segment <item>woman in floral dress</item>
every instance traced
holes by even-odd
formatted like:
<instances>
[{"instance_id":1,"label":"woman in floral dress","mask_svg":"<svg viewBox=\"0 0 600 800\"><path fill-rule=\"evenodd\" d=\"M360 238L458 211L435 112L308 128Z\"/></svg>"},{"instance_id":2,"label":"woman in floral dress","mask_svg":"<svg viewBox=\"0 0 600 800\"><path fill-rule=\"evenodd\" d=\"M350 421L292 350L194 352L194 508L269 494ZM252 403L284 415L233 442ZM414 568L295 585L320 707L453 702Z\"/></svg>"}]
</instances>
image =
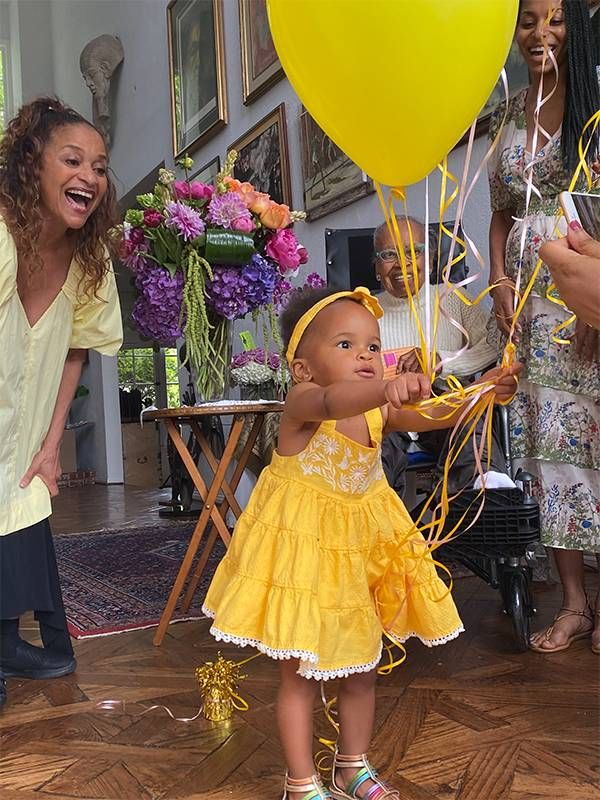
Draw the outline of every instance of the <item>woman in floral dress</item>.
<instances>
[{"instance_id":1,"label":"woman in floral dress","mask_svg":"<svg viewBox=\"0 0 600 800\"><path fill-rule=\"evenodd\" d=\"M511 433L515 463L535 475L542 522L542 543L553 548L563 588L563 603L552 625L532 636L531 648L545 653L566 649L576 639L590 636L594 628L592 647L600 653L600 614L589 607L584 585L583 551L600 552L600 364L598 356L598 332L578 321L574 343L564 346L553 342L552 331L569 313L545 298L552 276L543 264L520 318L515 340L526 368L511 410ZM558 195L567 188L578 162L577 143L583 126L600 105L595 63L592 53L588 7L585 0L522 0L515 37L530 72L530 85L510 101L504 128L490 164L490 190L493 215L490 228L490 277L497 327L504 341L510 327L523 230L525 235L520 287L525 288L536 266L540 244L566 232L564 218L557 227ZM544 59L544 47L551 50L559 66L558 87L542 108L532 181L540 195L533 193L525 216L527 177L524 166L531 161L535 110L540 79L544 81L543 96L550 94L557 77L550 58ZM501 106L492 116L490 138L497 136L504 110ZM597 158L597 141L589 148L589 162Z\"/></svg>"}]
</instances>

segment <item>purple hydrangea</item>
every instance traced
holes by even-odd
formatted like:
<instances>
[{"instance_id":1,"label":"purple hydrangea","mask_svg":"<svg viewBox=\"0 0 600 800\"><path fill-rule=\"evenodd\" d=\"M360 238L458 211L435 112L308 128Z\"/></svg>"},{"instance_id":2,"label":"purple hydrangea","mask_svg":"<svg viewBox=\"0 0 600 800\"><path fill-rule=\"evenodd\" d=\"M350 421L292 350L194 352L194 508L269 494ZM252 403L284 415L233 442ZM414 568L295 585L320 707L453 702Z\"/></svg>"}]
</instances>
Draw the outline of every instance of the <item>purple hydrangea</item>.
<instances>
[{"instance_id":1,"label":"purple hydrangea","mask_svg":"<svg viewBox=\"0 0 600 800\"><path fill-rule=\"evenodd\" d=\"M235 223L239 224L239 220L244 219L252 221L252 216L241 197L236 192L226 192L222 194L214 194L208 206L206 217L208 221L226 229L237 229Z\"/></svg>"},{"instance_id":2,"label":"purple hydrangea","mask_svg":"<svg viewBox=\"0 0 600 800\"><path fill-rule=\"evenodd\" d=\"M294 290L292 284L288 281L280 277L276 284L273 295L273 303L278 314L282 312L287 305L289 301L290 296Z\"/></svg>"},{"instance_id":3,"label":"purple hydrangea","mask_svg":"<svg viewBox=\"0 0 600 800\"><path fill-rule=\"evenodd\" d=\"M277 269L272 263L258 254L254 254L250 262L243 267L217 266L213 267L213 273L214 279L207 288L207 301L217 314L231 320L239 318L259 307L272 301L277 278Z\"/></svg>"},{"instance_id":4,"label":"purple hydrangea","mask_svg":"<svg viewBox=\"0 0 600 800\"><path fill-rule=\"evenodd\" d=\"M136 286L139 292L132 313L132 317L140 333L164 345L173 345L182 334L180 319L184 281L182 272L177 270L173 278L167 270L154 264L147 264L136 274Z\"/></svg>"},{"instance_id":5,"label":"purple hydrangea","mask_svg":"<svg viewBox=\"0 0 600 800\"><path fill-rule=\"evenodd\" d=\"M175 229L182 237L186 241L190 241L201 235L205 229L205 224L199 213L192 208L181 202L168 202L165 207L167 214L165 225L170 228Z\"/></svg>"},{"instance_id":6,"label":"purple hydrangea","mask_svg":"<svg viewBox=\"0 0 600 800\"><path fill-rule=\"evenodd\" d=\"M326 286L326 281L316 272L312 272L306 277L305 286L312 288L320 288Z\"/></svg>"},{"instance_id":7,"label":"purple hydrangea","mask_svg":"<svg viewBox=\"0 0 600 800\"><path fill-rule=\"evenodd\" d=\"M231 365L232 368L239 368L251 363L265 364L275 372L280 368L280 356L276 353L270 351L265 358L265 352L263 348L254 348L237 354L232 358Z\"/></svg>"}]
</instances>

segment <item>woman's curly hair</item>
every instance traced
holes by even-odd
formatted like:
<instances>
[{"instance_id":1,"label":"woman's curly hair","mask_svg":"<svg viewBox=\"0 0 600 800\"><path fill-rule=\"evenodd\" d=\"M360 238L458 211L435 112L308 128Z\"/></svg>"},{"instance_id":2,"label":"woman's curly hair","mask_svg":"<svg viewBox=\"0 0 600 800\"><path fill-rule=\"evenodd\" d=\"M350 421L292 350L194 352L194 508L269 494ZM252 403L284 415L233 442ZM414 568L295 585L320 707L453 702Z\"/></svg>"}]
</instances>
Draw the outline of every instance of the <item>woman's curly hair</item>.
<instances>
[{"instance_id":1,"label":"woman's curly hair","mask_svg":"<svg viewBox=\"0 0 600 800\"><path fill-rule=\"evenodd\" d=\"M43 152L54 132L64 126L84 124L99 132L89 121L55 97L41 97L23 106L8 124L0 143L0 211L15 241L19 258L29 263L30 276L44 267L38 247L43 223L40 208L40 176ZM105 245L111 253L114 249L111 231L117 220L116 191L107 172L107 190L100 204L77 234L74 257L84 273L83 288L85 292L95 294L109 268L106 257Z\"/></svg>"}]
</instances>

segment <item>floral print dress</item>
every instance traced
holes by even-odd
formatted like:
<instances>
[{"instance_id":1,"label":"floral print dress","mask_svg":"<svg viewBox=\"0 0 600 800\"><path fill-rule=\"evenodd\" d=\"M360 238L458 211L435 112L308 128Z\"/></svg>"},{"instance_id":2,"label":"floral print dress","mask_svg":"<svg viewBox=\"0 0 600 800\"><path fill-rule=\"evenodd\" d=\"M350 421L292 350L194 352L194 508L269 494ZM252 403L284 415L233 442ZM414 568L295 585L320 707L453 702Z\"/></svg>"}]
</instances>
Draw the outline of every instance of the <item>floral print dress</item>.
<instances>
[{"instance_id":1,"label":"floral print dress","mask_svg":"<svg viewBox=\"0 0 600 800\"><path fill-rule=\"evenodd\" d=\"M511 407L511 435L515 468L520 466L534 475L542 522L542 542L549 546L573 550L600 551L600 361L585 361L576 355L574 347L554 343L552 330L568 317L568 312L545 298L551 280L549 270L543 264L521 315L522 333L517 355L526 362L518 390ZM569 178L562 167L560 130L540 150L533 171L533 182L542 197L533 194L525 217L526 177L524 173L527 138L525 108L527 88L511 99L501 139L489 166L491 204L494 211L509 210L516 219L506 241L505 274L514 279L518 272L522 231L525 226L525 243L520 287L526 287L536 265L539 249L545 240L557 237L558 194L568 188ZM493 114L489 139L496 137L502 117L502 108ZM502 344L492 320L489 337ZM561 218L558 229L563 236L566 230Z\"/></svg>"}]
</instances>

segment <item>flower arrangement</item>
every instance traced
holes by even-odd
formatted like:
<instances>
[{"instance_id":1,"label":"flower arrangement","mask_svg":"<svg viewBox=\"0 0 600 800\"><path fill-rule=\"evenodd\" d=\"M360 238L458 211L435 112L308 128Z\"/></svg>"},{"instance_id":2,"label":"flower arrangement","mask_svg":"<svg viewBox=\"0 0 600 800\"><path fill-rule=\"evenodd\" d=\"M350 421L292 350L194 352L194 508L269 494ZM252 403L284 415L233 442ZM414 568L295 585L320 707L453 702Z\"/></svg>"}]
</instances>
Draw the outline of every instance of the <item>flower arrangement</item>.
<instances>
[{"instance_id":1,"label":"flower arrangement","mask_svg":"<svg viewBox=\"0 0 600 800\"><path fill-rule=\"evenodd\" d=\"M256 191L251 183L242 183L231 177L237 153L230 151L214 186L187 179L194 162L187 156L177 163L185 170L186 180L176 180L172 172L161 169L154 192L137 196L138 208L129 209L125 214L121 258L134 274L137 292L132 317L141 334L169 346L180 336L185 337L187 358L195 375L197 391L202 399L209 399L222 393L229 362L229 333L231 322L251 313L256 321L264 314L266 332L279 344L276 322L276 308L291 287L289 280L309 258L289 225L305 217L304 212L292 212L286 205L275 203L267 194Z\"/></svg>"},{"instance_id":2,"label":"flower arrangement","mask_svg":"<svg viewBox=\"0 0 600 800\"><path fill-rule=\"evenodd\" d=\"M242 399L275 399L283 394L289 382L289 373L279 354L260 348L253 347L236 354L232 359L230 372L232 381L240 387Z\"/></svg>"},{"instance_id":3,"label":"flower arrangement","mask_svg":"<svg viewBox=\"0 0 600 800\"><path fill-rule=\"evenodd\" d=\"M230 364L230 373L233 383L241 387L243 399L273 399L284 394L290 382L290 374L282 354L256 347L250 331L245 331L239 335L245 349L233 357ZM272 302L278 314L290 300L291 293L309 288L317 288L326 285L326 281L314 271L308 275L303 286L294 288L286 279L279 282Z\"/></svg>"}]
</instances>

